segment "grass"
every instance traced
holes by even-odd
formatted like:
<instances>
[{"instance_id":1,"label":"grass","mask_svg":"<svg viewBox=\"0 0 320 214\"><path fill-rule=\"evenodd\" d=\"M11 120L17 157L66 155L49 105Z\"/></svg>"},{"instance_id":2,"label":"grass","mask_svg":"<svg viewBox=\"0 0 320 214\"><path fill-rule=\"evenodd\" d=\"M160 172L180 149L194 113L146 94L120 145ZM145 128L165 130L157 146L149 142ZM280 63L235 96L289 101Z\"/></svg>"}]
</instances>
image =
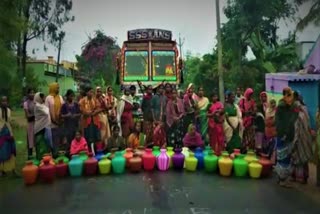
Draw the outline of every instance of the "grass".
<instances>
[{"instance_id":1,"label":"grass","mask_svg":"<svg viewBox=\"0 0 320 214\"><path fill-rule=\"evenodd\" d=\"M23 167L27 158L27 132L26 134L27 124L26 119L25 119L23 110L21 109L16 109L18 110L12 112L12 125L13 133L16 143L16 148L17 152L16 159L16 169L19 174L20 174L21 170Z\"/></svg>"}]
</instances>

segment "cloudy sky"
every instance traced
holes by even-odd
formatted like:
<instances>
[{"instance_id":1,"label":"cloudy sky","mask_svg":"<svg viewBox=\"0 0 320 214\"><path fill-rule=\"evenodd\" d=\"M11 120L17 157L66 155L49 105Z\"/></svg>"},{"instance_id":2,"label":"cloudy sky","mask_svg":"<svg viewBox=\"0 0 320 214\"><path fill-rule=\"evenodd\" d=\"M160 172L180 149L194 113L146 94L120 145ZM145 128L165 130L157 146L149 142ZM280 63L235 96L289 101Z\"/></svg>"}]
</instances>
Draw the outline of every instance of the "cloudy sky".
<instances>
[{"instance_id":1,"label":"cloudy sky","mask_svg":"<svg viewBox=\"0 0 320 214\"><path fill-rule=\"evenodd\" d=\"M66 36L61 53L61 59L75 61L75 55L81 53L81 48L88 39L88 35L94 35L93 32L98 29L102 30L109 36L116 37L119 45L121 46L127 35L127 30L142 28L159 28L173 31L173 37L178 40L179 32L185 40L183 48L183 52L190 51L194 54L202 54L211 52L215 44L216 29L215 8L215 0L73 0L73 8L72 13L75 17L75 21L65 25ZM29 43L29 55L36 58L41 59L45 58L50 55L57 57L57 49L47 44L49 48L47 52L42 51L44 42L35 40ZM320 29L307 28L300 38L300 40L315 40ZM281 23L281 29L279 32L280 36L285 37L289 31L294 29L294 23ZM221 6L222 23L227 21L223 14L222 9L226 4L227 0L220 0ZM305 14L307 7L303 7L301 14ZM32 49L38 49L35 54L32 54Z\"/></svg>"}]
</instances>

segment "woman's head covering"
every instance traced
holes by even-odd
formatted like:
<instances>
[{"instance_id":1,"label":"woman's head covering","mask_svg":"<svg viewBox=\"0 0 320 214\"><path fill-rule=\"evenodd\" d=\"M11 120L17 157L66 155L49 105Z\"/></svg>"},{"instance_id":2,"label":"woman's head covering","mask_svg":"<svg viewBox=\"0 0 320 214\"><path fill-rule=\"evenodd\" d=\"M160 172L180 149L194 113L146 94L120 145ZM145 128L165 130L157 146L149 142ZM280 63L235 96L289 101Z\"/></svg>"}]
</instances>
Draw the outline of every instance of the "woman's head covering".
<instances>
[{"instance_id":1,"label":"woman's head covering","mask_svg":"<svg viewBox=\"0 0 320 214\"><path fill-rule=\"evenodd\" d=\"M59 91L58 92L59 84L56 82L52 83L49 85L49 95L54 96L54 97L57 96Z\"/></svg>"},{"instance_id":2,"label":"woman's head covering","mask_svg":"<svg viewBox=\"0 0 320 214\"><path fill-rule=\"evenodd\" d=\"M62 104L62 99L59 95L59 84L55 82L49 85L49 93L53 98L54 111L53 120L57 120L59 118L60 114L60 112Z\"/></svg>"},{"instance_id":3,"label":"woman's head covering","mask_svg":"<svg viewBox=\"0 0 320 214\"><path fill-rule=\"evenodd\" d=\"M190 88L191 88L195 85L192 83L190 83L187 88L187 92L189 92Z\"/></svg>"},{"instance_id":4,"label":"woman's head covering","mask_svg":"<svg viewBox=\"0 0 320 214\"><path fill-rule=\"evenodd\" d=\"M108 90L113 88L111 87L113 86L107 86L106 88L106 92L110 91Z\"/></svg>"},{"instance_id":5,"label":"woman's head covering","mask_svg":"<svg viewBox=\"0 0 320 214\"><path fill-rule=\"evenodd\" d=\"M42 104L43 102L44 94L40 92L37 92L34 97L34 101L39 104Z\"/></svg>"},{"instance_id":6,"label":"woman's head covering","mask_svg":"<svg viewBox=\"0 0 320 214\"><path fill-rule=\"evenodd\" d=\"M266 96L267 98L267 93L264 91L263 90L260 94L260 98L264 96Z\"/></svg>"},{"instance_id":7,"label":"woman's head covering","mask_svg":"<svg viewBox=\"0 0 320 214\"><path fill-rule=\"evenodd\" d=\"M244 94L244 96L246 99L250 98L248 97L254 93L254 90L251 88L247 88Z\"/></svg>"}]
</instances>

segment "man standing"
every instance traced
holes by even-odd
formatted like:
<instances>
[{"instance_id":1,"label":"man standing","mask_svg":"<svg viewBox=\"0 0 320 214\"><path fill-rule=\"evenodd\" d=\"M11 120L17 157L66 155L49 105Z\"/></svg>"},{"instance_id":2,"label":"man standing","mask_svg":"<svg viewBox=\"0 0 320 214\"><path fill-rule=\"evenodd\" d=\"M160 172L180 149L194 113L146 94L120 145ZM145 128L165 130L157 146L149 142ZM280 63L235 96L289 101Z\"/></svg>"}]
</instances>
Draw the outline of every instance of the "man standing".
<instances>
[{"instance_id":1,"label":"man standing","mask_svg":"<svg viewBox=\"0 0 320 214\"><path fill-rule=\"evenodd\" d=\"M59 95L59 84L55 82L56 83L51 83L49 86L49 95L46 97L45 104L49 109L51 119L51 123L50 125L52 132L53 152L53 156L56 157L62 140L62 133L61 129L62 125L61 115L60 114L61 108L64 102L62 96Z\"/></svg>"},{"instance_id":2,"label":"man standing","mask_svg":"<svg viewBox=\"0 0 320 214\"><path fill-rule=\"evenodd\" d=\"M157 87L156 92L156 93L153 97L151 103L151 108L153 117L154 125L156 133L155 132L153 138L154 140L153 141L155 145L166 145L165 126L165 120L167 98L164 94L164 87L162 84Z\"/></svg>"},{"instance_id":3,"label":"man standing","mask_svg":"<svg viewBox=\"0 0 320 214\"><path fill-rule=\"evenodd\" d=\"M237 88L236 93L235 100L235 104L239 105L240 100L243 98L244 98L242 94L242 89L241 88Z\"/></svg>"}]
</instances>

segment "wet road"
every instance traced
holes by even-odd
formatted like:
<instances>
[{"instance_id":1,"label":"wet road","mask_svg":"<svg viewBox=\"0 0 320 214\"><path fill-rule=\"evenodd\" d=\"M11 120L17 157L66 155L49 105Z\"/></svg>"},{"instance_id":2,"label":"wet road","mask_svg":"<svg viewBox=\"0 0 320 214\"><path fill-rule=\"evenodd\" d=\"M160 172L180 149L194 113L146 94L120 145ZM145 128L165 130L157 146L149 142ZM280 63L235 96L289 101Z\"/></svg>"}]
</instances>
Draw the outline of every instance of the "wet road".
<instances>
[{"instance_id":1,"label":"wet road","mask_svg":"<svg viewBox=\"0 0 320 214\"><path fill-rule=\"evenodd\" d=\"M57 180L53 185L37 184L26 188L20 179L9 182L6 190L0 190L0 213L47 214L73 213L112 214L137 214L178 213L184 214L237 213L320 213L320 203L312 200L305 194L294 189L286 189L276 186L273 179L257 180L248 179L226 178L202 172L192 173L171 171L164 173L158 172L148 173L101 176L86 178L69 178Z\"/></svg>"}]
</instances>

